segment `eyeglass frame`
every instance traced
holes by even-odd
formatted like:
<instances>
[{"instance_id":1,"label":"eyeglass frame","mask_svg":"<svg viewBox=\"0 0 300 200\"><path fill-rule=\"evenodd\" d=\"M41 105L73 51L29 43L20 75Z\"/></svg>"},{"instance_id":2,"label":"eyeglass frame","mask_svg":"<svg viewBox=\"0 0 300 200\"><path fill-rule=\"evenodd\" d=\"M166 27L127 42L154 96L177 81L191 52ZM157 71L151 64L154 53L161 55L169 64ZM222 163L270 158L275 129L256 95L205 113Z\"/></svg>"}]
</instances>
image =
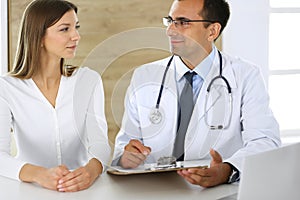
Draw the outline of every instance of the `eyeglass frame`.
<instances>
[{"instance_id":1,"label":"eyeglass frame","mask_svg":"<svg viewBox=\"0 0 300 200\"><path fill-rule=\"evenodd\" d=\"M182 23L198 22L216 23L219 21L207 20L192 20L183 18L181 19L172 19L172 17L168 16L169 17L164 17L162 18L163 24L164 26L169 27L173 22L176 28L178 28L178 26L183 27L184 25L188 25L189 24L184 24Z\"/></svg>"}]
</instances>

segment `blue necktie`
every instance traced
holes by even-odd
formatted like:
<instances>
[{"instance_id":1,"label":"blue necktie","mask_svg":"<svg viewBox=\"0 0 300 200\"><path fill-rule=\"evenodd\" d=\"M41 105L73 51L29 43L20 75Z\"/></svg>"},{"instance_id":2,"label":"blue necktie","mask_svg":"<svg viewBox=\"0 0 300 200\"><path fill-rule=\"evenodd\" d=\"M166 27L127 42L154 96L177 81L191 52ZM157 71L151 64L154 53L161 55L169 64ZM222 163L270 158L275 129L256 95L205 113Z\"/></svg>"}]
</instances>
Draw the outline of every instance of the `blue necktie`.
<instances>
[{"instance_id":1,"label":"blue necktie","mask_svg":"<svg viewBox=\"0 0 300 200\"><path fill-rule=\"evenodd\" d=\"M184 144L186 132L188 127L193 110L194 106L193 97L193 92L192 85L193 77L195 74L195 72L186 72L184 76L186 78L186 82L180 96L179 104L179 108L178 125L178 129L174 145L173 156L175 156L178 161L180 161L184 160Z\"/></svg>"}]
</instances>

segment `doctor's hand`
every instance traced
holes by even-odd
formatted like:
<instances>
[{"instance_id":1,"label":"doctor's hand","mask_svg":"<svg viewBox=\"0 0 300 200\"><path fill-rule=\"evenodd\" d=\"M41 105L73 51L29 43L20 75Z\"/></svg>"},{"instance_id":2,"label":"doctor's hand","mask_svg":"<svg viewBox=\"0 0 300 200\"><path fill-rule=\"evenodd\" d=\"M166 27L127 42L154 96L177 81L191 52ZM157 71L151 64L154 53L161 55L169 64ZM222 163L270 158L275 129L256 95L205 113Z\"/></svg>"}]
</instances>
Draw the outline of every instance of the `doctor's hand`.
<instances>
[{"instance_id":1,"label":"doctor's hand","mask_svg":"<svg viewBox=\"0 0 300 200\"><path fill-rule=\"evenodd\" d=\"M225 163L222 162L222 158L220 154L216 151L212 149L211 148L210 153L210 154L212 158L209 168L192 168L184 170L180 170L176 172L189 182L193 184L202 186L203 187L211 187L225 183L228 181L231 174L231 168L229 164Z\"/></svg>"},{"instance_id":2,"label":"doctor's hand","mask_svg":"<svg viewBox=\"0 0 300 200\"><path fill-rule=\"evenodd\" d=\"M65 176L59 179L58 181L57 190L61 192L74 192L86 189L91 186L98 176L102 173L103 169L101 162L94 158L92 158L89 162L88 164L83 167L81 167L69 173Z\"/></svg>"},{"instance_id":3,"label":"doctor's hand","mask_svg":"<svg viewBox=\"0 0 300 200\"><path fill-rule=\"evenodd\" d=\"M139 140L130 140L130 142L125 146L123 155L122 156L120 159L120 165L124 168L135 168L137 167L144 162L144 161L150 153L151 152L151 148L143 145Z\"/></svg>"}]
</instances>

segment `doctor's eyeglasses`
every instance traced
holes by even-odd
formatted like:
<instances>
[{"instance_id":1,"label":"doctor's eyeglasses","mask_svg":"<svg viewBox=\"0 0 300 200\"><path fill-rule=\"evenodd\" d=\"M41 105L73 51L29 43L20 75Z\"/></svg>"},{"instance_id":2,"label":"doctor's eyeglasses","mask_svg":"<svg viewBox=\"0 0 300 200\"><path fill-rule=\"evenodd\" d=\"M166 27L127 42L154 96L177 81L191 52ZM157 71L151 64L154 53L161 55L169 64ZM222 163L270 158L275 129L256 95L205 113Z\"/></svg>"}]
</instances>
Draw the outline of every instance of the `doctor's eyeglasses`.
<instances>
[{"instance_id":1,"label":"doctor's eyeglasses","mask_svg":"<svg viewBox=\"0 0 300 200\"><path fill-rule=\"evenodd\" d=\"M191 22L202 22L215 23L215 21L207 20L192 20L185 18L179 18L174 20L169 16L167 17L163 17L163 25L165 25L167 27L171 25L173 22L176 28L184 29L189 27Z\"/></svg>"}]
</instances>

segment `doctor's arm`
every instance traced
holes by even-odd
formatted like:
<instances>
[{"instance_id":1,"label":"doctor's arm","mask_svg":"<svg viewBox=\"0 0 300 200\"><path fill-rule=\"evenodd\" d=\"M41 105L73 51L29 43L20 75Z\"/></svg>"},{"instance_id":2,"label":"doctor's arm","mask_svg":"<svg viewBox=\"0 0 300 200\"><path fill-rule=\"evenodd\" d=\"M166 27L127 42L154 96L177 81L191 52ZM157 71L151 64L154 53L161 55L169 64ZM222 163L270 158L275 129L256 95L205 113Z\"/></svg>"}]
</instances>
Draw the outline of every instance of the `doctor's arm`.
<instances>
[{"instance_id":1,"label":"doctor's arm","mask_svg":"<svg viewBox=\"0 0 300 200\"><path fill-rule=\"evenodd\" d=\"M143 145L142 140L143 140L140 125L139 113L137 104L138 104L135 94L135 86L136 72L134 72L131 82L127 90L124 102L124 107L125 109L122 121L122 125L119 132L116 137L115 142L114 154L113 159L112 165L118 165L124 168L135 168L144 162L151 151L151 148Z\"/></svg>"},{"instance_id":2,"label":"doctor's arm","mask_svg":"<svg viewBox=\"0 0 300 200\"><path fill-rule=\"evenodd\" d=\"M241 114L240 118L241 130L240 132L243 144L233 155L224 161L230 163L240 172L242 172L242 162L244 157L277 148L281 145L279 126L270 108L269 103L269 96L264 81L260 72L258 68L254 68L244 79L241 95Z\"/></svg>"},{"instance_id":3,"label":"doctor's arm","mask_svg":"<svg viewBox=\"0 0 300 200\"><path fill-rule=\"evenodd\" d=\"M247 74L241 75L238 77L242 80L240 85L239 85L241 100L240 108L234 108L236 109L240 109L241 116L240 117L240 124L234 127L242 130L238 133L241 134L242 144L230 157L223 160L217 152L213 151L210 152L212 159L210 168L204 169L191 169L179 172L177 172L190 182L196 184L206 187L208 187L228 182L232 177L234 171L242 172L242 164L243 160L246 156L269 150L276 148L281 145L279 134L279 127L269 107L269 97L262 77L258 68L251 68ZM229 140L226 145L233 145ZM228 146L223 148L229 148Z\"/></svg>"},{"instance_id":4,"label":"doctor's arm","mask_svg":"<svg viewBox=\"0 0 300 200\"><path fill-rule=\"evenodd\" d=\"M221 156L211 151L212 160L211 165L208 169L205 174L205 170L200 170L200 175L206 176L207 179L212 181L201 185L206 187L230 182L233 177L235 171L242 172L242 161L246 156L254 154L276 148L281 145L279 134L279 129L278 124L274 117L272 112L269 107L269 97L262 77L258 68L254 67L243 76L240 76L243 81L239 85L241 95L240 114L241 112L240 121L242 144L229 158L222 160ZM205 178L198 178L198 180L205 182ZM230 141L226 144L229 145ZM229 148L228 146L223 148ZM199 170L197 172L199 175Z\"/></svg>"}]
</instances>

